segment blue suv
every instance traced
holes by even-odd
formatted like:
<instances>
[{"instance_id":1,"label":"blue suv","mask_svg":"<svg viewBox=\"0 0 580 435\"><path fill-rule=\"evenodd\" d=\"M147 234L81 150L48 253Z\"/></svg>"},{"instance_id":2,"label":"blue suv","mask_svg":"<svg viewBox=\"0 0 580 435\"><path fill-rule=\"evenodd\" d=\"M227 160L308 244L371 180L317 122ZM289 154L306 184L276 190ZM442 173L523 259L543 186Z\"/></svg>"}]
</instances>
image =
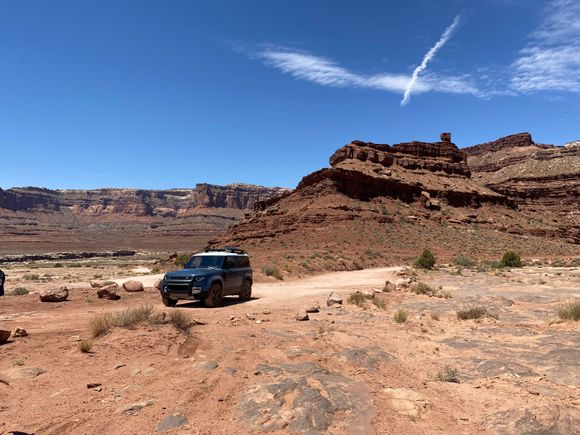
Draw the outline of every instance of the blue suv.
<instances>
[{"instance_id":1,"label":"blue suv","mask_svg":"<svg viewBox=\"0 0 580 435\"><path fill-rule=\"evenodd\" d=\"M207 249L205 252L193 255L182 270L166 273L161 284L160 289L163 305L172 307L176 305L179 300L201 300L209 307L215 307L220 305L224 296L231 295L238 295L241 300L250 300L253 280L249 257L246 252L237 248L227 247L222 249Z\"/></svg>"}]
</instances>

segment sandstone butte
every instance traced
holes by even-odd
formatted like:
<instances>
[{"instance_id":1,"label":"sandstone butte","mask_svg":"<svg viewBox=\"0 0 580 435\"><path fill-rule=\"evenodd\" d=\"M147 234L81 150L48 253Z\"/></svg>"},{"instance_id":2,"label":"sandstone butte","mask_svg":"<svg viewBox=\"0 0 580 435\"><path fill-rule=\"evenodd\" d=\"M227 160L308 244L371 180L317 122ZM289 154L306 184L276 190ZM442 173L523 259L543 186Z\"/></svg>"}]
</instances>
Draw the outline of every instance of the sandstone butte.
<instances>
[{"instance_id":1,"label":"sandstone butte","mask_svg":"<svg viewBox=\"0 0 580 435\"><path fill-rule=\"evenodd\" d=\"M340 253L344 257L331 264L320 264L315 258L301 263L305 271L328 268L339 270L364 267L386 262L384 257L394 259L414 255L426 246L443 256L468 254L478 258L495 257L503 249L516 249L524 254L542 257L579 254L580 232L580 217L577 203L580 190L580 147L574 144L564 147L534 143L527 132L461 150L452 142L450 133L443 133L439 142L411 142L388 145L355 140L334 152L329 160L330 166L305 176L295 190L255 203L254 211L239 223L229 228L225 236L212 240L209 245L234 244L246 246L257 255L269 258L282 257L292 251L311 250L330 257Z\"/></svg>"}]
</instances>

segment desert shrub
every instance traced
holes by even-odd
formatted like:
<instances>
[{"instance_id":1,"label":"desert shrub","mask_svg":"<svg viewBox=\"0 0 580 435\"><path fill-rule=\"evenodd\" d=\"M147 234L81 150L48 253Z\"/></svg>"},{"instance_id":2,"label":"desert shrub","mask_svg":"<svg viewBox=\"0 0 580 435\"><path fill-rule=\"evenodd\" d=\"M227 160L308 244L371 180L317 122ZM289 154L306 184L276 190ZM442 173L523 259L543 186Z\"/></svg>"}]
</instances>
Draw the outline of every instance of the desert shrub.
<instances>
[{"instance_id":1,"label":"desert shrub","mask_svg":"<svg viewBox=\"0 0 580 435\"><path fill-rule=\"evenodd\" d=\"M70 268L79 268L83 266L81 263L72 263L67 266Z\"/></svg>"},{"instance_id":2,"label":"desert shrub","mask_svg":"<svg viewBox=\"0 0 580 435\"><path fill-rule=\"evenodd\" d=\"M441 320L440 319L440 317L439 313L435 312L431 312L430 315L431 319L437 321Z\"/></svg>"},{"instance_id":3,"label":"desert shrub","mask_svg":"<svg viewBox=\"0 0 580 435\"><path fill-rule=\"evenodd\" d=\"M512 251L509 251L505 252L500 262L500 267L518 267L516 268L523 267L523 265L522 260L518 254Z\"/></svg>"},{"instance_id":4,"label":"desert shrub","mask_svg":"<svg viewBox=\"0 0 580 435\"><path fill-rule=\"evenodd\" d=\"M459 320L479 319L485 317L497 318L498 316L493 314L489 312L487 308L480 306L474 307L462 310L457 310L457 316Z\"/></svg>"},{"instance_id":5,"label":"desert shrub","mask_svg":"<svg viewBox=\"0 0 580 435\"><path fill-rule=\"evenodd\" d=\"M109 313L106 313L94 316L89 322L89 329L92 337L96 338L107 334L113 325L113 316Z\"/></svg>"},{"instance_id":6,"label":"desert shrub","mask_svg":"<svg viewBox=\"0 0 580 435\"><path fill-rule=\"evenodd\" d=\"M23 287L18 287L16 288L10 292L10 295L15 296L20 296L29 294L29 290L27 288Z\"/></svg>"},{"instance_id":7,"label":"desert shrub","mask_svg":"<svg viewBox=\"0 0 580 435\"><path fill-rule=\"evenodd\" d=\"M38 274L25 274L23 277L23 279L31 281L37 281L41 279L40 275Z\"/></svg>"},{"instance_id":8,"label":"desert shrub","mask_svg":"<svg viewBox=\"0 0 580 435\"><path fill-rule=\"evenodd\" d=\"M264 266L262 269L262 273L263 273L267 276L271 276L279 280L283 280L284 278L281 272L277 267L271 266Z\"/></svg>"},{"instance_id":9,"label":"desert shrub","mask_svg":"<svg viewBox=\"0 0 580 435\"><path fill-rule=\"evenodd\" d=\"M458 383L460 382L459 377L458 371L456 368L452 368L448 366L445 366L444 368L437 373L437 380L443 382Z\"/></svg>"},{"instance_id":10,"label":"desert shrub","mask_svg":"<svg viewBox=\"0 0 580 435\"><path fill-rule=\"evenodd\" d=\"M456 265L464 267L471 267L475 265L475 262L469 258L463 255L456 256L458 257L453 258L453 263Z\"/></svg>"},{"instance_id":11,"label":"desert shrub","mask_svg":"<svg viewBox=\"0 0 580 435\"><path fill-rule=\"evenodd\" d=\"M355 292L349 296L348 301L350 303L356 305L360 307L364 305L367 300L373 299L373 295L367 295L360 292Z\"/></svg>"},{"instance_id":12,"label":"desert shrub","mask_svg":"<svg viewBox=\"0 0 580 435\"><path fill-rule=\"evenodd\" d=\"M573 302L569 301L569 302L560 305L558 312L560 319L565 320L569 320L580 321L580 301Z\"/></svg>"},{"instance_id":13,"label":"desert shrub","mask_svg":"<svg viewBox=\"0 0 580 435\"><path fill-rule=\"evenodd\" d=\"M24 361L20 360L21 359L17 359L13 361L13 365L18 366L23 366L25 364Z\"/></svg>"},{"instance_id":14,"label":"desert shrub","mask_svg":"<svg viewBox=\"0 0 580 435\"><path fill-rule=\"evenodd\" d=\"M417 294L423 294L431 296L433 296L437 295L437 290L422 282L420 282L416 284L411 288L411 291Z\"/></svg>"},{"instance_id":15,"label":"desert shrub","mask_svg":"<svg viewBox=\"0 0 580 435\"><path fill-rule=\"evenodd\" d=\"M174 259L174 263L175 265L180 267L184 267L189 260L191 259L192 255L193 254L180 254Z\"/></svg>"},{"instance_id":16,"label":"desert shrub","mask_svg":"<svg viewBox=\"0 0 580 435\"><path fill-rule=\"evenodd\" d=\"M179 331L186 333L188 333L191 326L191 317L180 310L173 310L169 312L169 322Z\"/></svg>"},{"instance_id":17,"label":"desert shrub","mask_svg":"<svg viewBox=\"0 0 580 435\"><path fill-rule=\"evenodd\" d=\"M103 282L103 286L115 285L116 283L116 282L108 280L108 281Z\"/></svg>"},{"instance_id":18,"label":"desert shrub","mask_svg":"<svg viewBox=\"0 0 580 435\"><path fill-rule=\"evenodd\" d=\"M404 310L397 310L394 315L394 319L396 323L402 323L406 322L408 315L406 311Z\"/></svg>"},{"instance_id":19,"label":"desert shrub","mask_svg":"<svg viewBox=\"0 0 580 435\"><path fill-rule=\"evenodd\" d=\"M63 264L61 263L56 263L52 266L55 268L62 268L63 266Z\"/></svg>"},{"instance_id":20,"label":"desert shrub","mask_svg":"<svg viewBox=\"0 0 580 435\"><path fill-rule=\"evenodd\" d=\"M386 303L383 299L379 299L375 297L372 301L374 305L378 308L382 309L386 309L387 308L387 304Z\"/></svg>"},{"instance_id":21,"label":"desert shrub","mask_svg":"<svg viewBox=\"0 0 580 435\"><path fill-rule=\"evenodd\" d=\"M425 248L422 253L421 256L416 259L415 264L416 267L424 269L432 269L436 263L436 259L432 252L429 249Z\"/></svg>"},{"instance_id":22,"label":"desert shrub","mask_svg":"<svg viewBox=\"0 0 580 435\"><path fill-rule=\"evenodd\" d=\"M90 352L90 351L92 348L92 340L84 339L79 342L79 348L81 352L86 353Z\"/></svg>"},{"instance_id":23,"label":"desert shrub","mask_svg":"<svg viewBox=\"0 0 580 435\"><path fill-rule=\"evenodd\" d=\"M156 274L161 273L161 269L158 267L156 267L152 269L151 272L151 273Z\"/></svg>"}]
</instances>

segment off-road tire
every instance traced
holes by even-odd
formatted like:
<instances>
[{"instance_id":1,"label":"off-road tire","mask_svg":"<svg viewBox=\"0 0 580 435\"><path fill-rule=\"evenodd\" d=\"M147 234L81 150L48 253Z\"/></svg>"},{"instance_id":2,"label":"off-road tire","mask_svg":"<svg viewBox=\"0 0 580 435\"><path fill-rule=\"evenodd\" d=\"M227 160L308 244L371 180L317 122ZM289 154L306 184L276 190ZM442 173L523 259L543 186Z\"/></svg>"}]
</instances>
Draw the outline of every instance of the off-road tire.
<instances>
[{"instance_id":1,"label":"off-road tire","mask_svg":"<svg viewBox=\"0 0 580 435\"><path fill-rule=\"evenodd\" d=\"M204 301L205 305L208 307L217 307L221 305L223 296L223 289L220 283L214 283L211 287Z\"/></svg>"},{"instance_id":2,"label":"off-road tire","mask_svg":"<svg viewBox=\"0 0 580 435\"><path fill-rule=\"evenodd\" d=\"M171 307L175 307L177 303L177 300L172 299L164 296L162 296L162 302L164 306Z\"/></svg>"},{"instance_id":3,"label":"off-road tire","mask_svg":"<svg viewBox=\"0 0 580 435\"><path fill-rule=\"evenodd\" d=\"M249 280L245 280L242 285L242 287L241 291L239 295L240 300L245 301L247 301L251 299L252 287L252 282Z\"/></svg>"}]
</instances>

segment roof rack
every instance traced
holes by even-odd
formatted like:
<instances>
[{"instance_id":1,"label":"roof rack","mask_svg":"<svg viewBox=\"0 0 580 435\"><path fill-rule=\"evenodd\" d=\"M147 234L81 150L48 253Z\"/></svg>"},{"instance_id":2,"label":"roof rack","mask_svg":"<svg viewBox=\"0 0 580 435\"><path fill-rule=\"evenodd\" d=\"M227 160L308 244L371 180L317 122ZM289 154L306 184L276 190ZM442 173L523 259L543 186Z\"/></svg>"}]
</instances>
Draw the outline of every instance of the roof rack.
<instances>
[{"instance_id":1,"label":"roof rack","mask_svg":"<svg viewBox=\"0 0 580 435\"><path fill-rule=\"evenodd\" d=\"M226 246L222 248L207 248L203 251L206 252L226 252L238 254L246 254L246 251L243 250L239 248L230 246Z\"/></svg>"}]
</instances>

